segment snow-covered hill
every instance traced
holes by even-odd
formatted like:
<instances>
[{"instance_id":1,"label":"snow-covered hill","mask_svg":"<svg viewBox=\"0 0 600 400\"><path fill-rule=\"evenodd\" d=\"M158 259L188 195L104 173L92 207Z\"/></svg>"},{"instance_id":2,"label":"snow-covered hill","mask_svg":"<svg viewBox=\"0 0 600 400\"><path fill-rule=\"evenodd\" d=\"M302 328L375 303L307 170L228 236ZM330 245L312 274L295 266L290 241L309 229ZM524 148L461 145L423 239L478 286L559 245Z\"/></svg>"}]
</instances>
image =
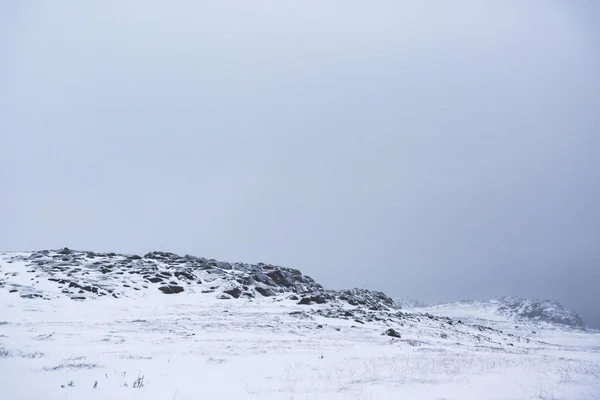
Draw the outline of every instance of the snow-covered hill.
<instances>
[{"instance_id":1,"label":"snow-covered hill","mask_svg":"<svg viewBox=\"0 0 600 400\"><path fill-rule=\"evenodd\" d=\"M4 286L24 298L42 298L49 299L66 296L73 300L83 300L111 296L115 298L144 296L149 292L157 290L165 294L176 294L184 292L207 294L222 300L237 298L275 297L293 300L303 305L331 303L347 303L354 306L366 306L376 309L394 308L394 302L381 292L358 289L339 291L326 290L311 278L294 269L262 264L231 263L187 255L182 257L172 253L162 252L152 252L143 256L75 251L65 248L57 251L46 250L34 252L4 254L3 258L7 265L18 263L27 267L25 271L17 270L0 277L0 287Z\"/></svg>"},{"instance_id":2,"label":"snow-covered hill","mask_svg":"<svg viewBox=\"0 0 600 400\"><path fill-rule=\"evenodd\" d=\"M429 304L425 302L415 299L407 297L395 297L397 298L393 298L394 303L398 308L405 309L419 308L427 307Z\"/></svg>"},{"instance_id":3,"label":"snow-covered hill","mask_svg":"<svg viewBox=\"0 0 600 400\"><path fill-rule=\"evenodd\" d=\"M510 324L526 324L536 326L561 327L584 330L585 326L583 319L574 311L568 309L559 303L551 300L516 297L500 297L487 300L470 300L451 303L442 303L430 306L424 305L415 305L412 309L436 314L453 315L464 319L469 318L479 320L504 321Z\"/></svg>"},{"instance_id":4,"label":"snow-covered hill","mask_svg":"<svg viewBox=\"0 0 600 400\"><path fill-rule=\"evenodd\" d=\"M343 291L328 290L297 270L264 264L225 263L203 258L154 252L141 256L59 250L0 254L0 399L190 399L211 398L234 399L382 399L415 398L421 399L594 398L600 391L600 335L554 326L542 335L532 333L531 325L508 326L509 316L479 306L479 319L472 318L476 307L456 306L424 309L402 310L384 293L358 289Z\"/></svg>"}]
</instances>

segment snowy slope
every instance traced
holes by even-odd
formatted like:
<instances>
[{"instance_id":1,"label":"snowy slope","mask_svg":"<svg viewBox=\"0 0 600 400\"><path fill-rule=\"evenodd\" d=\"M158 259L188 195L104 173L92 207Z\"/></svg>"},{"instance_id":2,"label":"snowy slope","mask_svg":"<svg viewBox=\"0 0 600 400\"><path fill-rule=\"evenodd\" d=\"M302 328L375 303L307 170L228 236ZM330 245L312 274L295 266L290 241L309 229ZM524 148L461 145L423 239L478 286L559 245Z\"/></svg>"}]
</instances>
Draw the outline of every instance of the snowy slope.
<instances>
[{"instance_id":1,"label":"snowy slope","mask_svg":"<svg viewBox=\"0 0 600 400\"><path fill-rule=\"evenodd\" d=\"M419 300L407 297L397 297L392 299L397 307L402 309L421 308L427 307L428 305L427 303Z\"/></svg>"},{"instance_id":2,"label":"snowy slope","mask_svg":"<svg viewBox=\"0 0 600 400\"><path fill-rule=\"evenodd\" d=\"M549 300L517 297L500 297L487 300L473 300L439 304L430 306L424 305L417 305L410 308L428 311L438 314L459 316L463 318L484 319L495 321L503 321L510 324L524 324L551 327L560 327L585 330L585 324L581 317L575 312L566 308L558 302Z\"/></svg>"},{"instance_id":3,"label":"snowy slope","mask_svg":"<svg viewBox=\"0 0 600 400\"><path fill-rule=\"evenodd\" d=\"M600 392L600 335L555 326L541 337L524 328L499 329L507 317L491 313L499 320L486 325L459 315L444 316L441 309L409 312L399 309L382 293L362 290L328 291L296 270L266 265L232 264L188 256L181 257L166 253L150 253L143 257L61 250L57 251L0 254L0 399L11 399L284 399L594 399Z\"/></svg>"}]
</instances>

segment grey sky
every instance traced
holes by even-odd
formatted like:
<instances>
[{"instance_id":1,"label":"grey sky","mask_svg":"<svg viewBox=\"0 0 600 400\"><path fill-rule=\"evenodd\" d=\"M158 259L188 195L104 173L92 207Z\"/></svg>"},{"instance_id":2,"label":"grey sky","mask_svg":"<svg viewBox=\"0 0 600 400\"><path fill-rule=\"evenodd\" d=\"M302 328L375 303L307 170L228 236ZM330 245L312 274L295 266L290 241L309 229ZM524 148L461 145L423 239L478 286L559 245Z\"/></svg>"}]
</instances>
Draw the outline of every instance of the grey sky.
<instances>
[{"instance_id":1,"label":"grey sky","mask_svg":"<svg viewBox=\"0 0 600 400\"><path fill-rule=\"evenodd\" d=\"M600 329L600 161L600 9L598 2L510 1L428 2L360 1L98 1L55 1L0 2L0 248L9 250L63 247L136 253L159 249L234 261L269 262L298 268L328 287L365 287L430 301L510 295L538 296L556 299L581 312L585 319Z\"/></svg>"}]
</instances>

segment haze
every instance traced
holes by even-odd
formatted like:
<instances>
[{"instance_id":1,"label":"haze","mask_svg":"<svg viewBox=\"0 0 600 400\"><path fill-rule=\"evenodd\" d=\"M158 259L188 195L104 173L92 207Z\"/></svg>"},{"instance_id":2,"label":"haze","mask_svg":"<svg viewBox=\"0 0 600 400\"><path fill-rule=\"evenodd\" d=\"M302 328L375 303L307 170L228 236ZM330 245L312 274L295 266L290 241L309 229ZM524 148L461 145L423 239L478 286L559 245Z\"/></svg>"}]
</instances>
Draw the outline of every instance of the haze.
<instances>
[{"instance_id":1,"label":"haze","mask_svg":"<svg viewBox=\"0 0 600 400\"><path fill-rule=\"evenodd\" d=\"M65 247L141 254L154 249L232 261L265 262L297 268L329 288L363 287L428 301L446 301L507 295L556 299L579 312L590 325L600 328L600 168L598 159L600 140L600 8L597 2L524 2L274 1L119 1L0 1L0 248L6 251Z\"/></svg>"}]
</instances>

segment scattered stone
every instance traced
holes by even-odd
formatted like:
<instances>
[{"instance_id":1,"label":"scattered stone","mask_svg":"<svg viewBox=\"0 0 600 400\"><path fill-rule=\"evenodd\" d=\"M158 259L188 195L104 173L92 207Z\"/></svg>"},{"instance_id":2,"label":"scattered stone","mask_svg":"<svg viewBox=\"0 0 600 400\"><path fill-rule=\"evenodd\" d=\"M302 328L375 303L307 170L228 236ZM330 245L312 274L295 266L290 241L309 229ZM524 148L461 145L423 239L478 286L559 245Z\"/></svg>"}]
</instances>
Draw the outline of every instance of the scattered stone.
<instances>
[{"instance_id":1,"label":"scattered stone","mask_svg":"<svg viewBox=\"0 0 600 400\"><path fill-rule=\"evenodd\" d=\"M266 288L259 286L257 286L256 285L255 290L263 296L268 297L274 296L275 294L275 293L272 289L268 288Z\"/></svg>"},{"instance_id":2,"label":"scattered stone","mask_svg":"<svg viewBox=\"0 0 600 400\"><path fill-rule=\"evenodd\" d=\"M225 290L224 293L228 294L234 298L239 298L242 293L242 291L238 288L237 287L229 290Z\"/></svg>"},{"instance_id":3,"label":"scattered stone","mask_svg":"<svg viewBox=\"0 0 600 400\"><path fill-rule=\"evenodd\" d=\"M391 337L400 338L401 338L400 332L399 334L396 330L392 329L394 328L390 328L386 330L382 335L386 335Z\"/></svg>"},{"instance_id":4,"label":"scattered stone","mask_svg":"<svg viewBox=\"0 0 600 400\"><path fill-rule=\"evenodd\" d=\"M184 288L180 286L174 285L166 285L168 286L163 286L159 287L159 290L166 294L175 294L180 293L184 291Z\"/></svg>"}]
</instances>

